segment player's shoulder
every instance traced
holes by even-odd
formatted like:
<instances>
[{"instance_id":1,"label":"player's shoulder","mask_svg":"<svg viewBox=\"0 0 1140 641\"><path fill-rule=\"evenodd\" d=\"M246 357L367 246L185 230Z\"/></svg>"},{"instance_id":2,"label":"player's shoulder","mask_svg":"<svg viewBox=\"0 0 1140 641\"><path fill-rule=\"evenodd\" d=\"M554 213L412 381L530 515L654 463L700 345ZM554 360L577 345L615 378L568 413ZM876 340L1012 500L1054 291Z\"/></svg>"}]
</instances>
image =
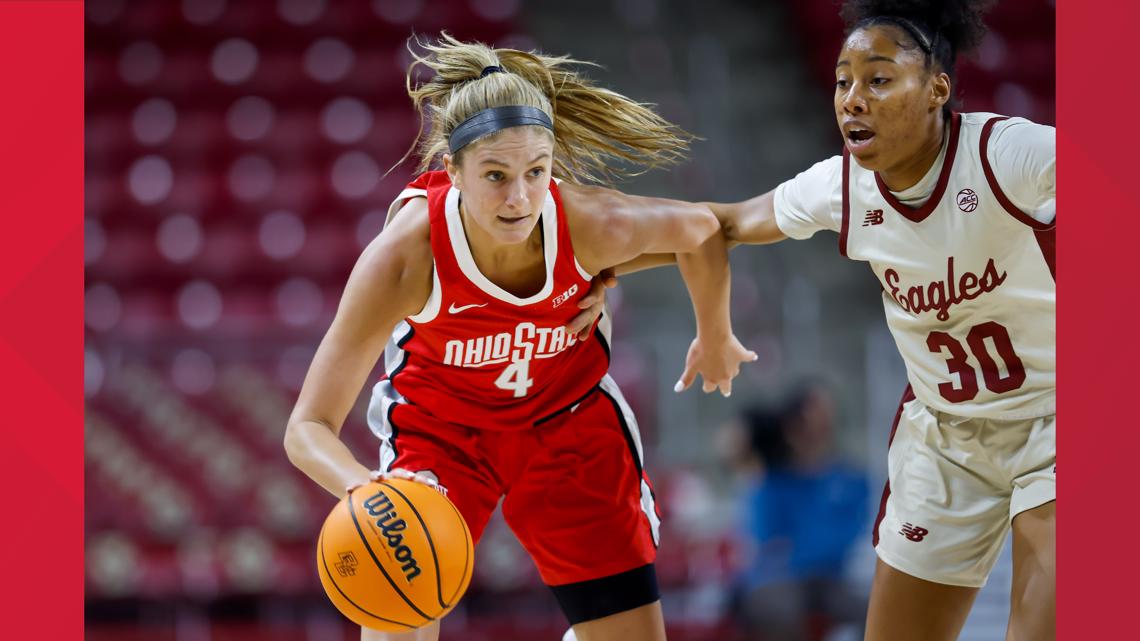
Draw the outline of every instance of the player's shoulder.
<instances>
[{"instance_id":1,"label":"player's shoulder","mask_svg":"<svg viewBox=\"0 0 1140 641\"><path fill-rule=\"evenodd\" d=\"M622 193L614 189L602 186L577 184L569 181L559 181L558 188L564 210L575 215L589 215L603 213L612 206L620 205L623 197Z\"/></svg>"},{"instance_id":2,"label":"player's shoulder","mask_svg":"<svg viewBox=\"0 0 1140 641\"><path fill-rule=\"evenodd\" d=\"M600 239L619 230L618 226L627 218L629 200L627 196L618 190L602 186L577 184L563 181L558 186L563 208L567 223L576 240L580 238Z\"/></svg>"},{"instance_id":3,"label":"player's shoulder","mask_svg":"<svg viewBox=\"0 0 1140 641\"><path fill-rule=\"evenodd\" d=\"M426 196L413 196L406 199L399 207L392 210L380 234L368 244L361 256L360 262L363 267L378 276L391 276L393 271L404 275L429 274L433 263L431 250L429 205Z\"/></svg>"},{"instance_id":4,"label":"player's shoulder","mask_svg":"<svg viewBox=\"0 0 1140 641\"><path fill-rule=\"evenodd\" d=\"M631 197L615 189L594 185L583 185L563 181L558 186L566 222L576 260L591 273L612 265L612 254L615 248L625 248L636 233L636 223L631 205Z\"/></svg>"},{"instance_id":5,"label":"player's shoulder","mask_svg":"<svg viewBox=\"0 0 1140 641\"><path fill-rule=\"evenodd\" d=\"M843 169L843 157L840 153L816 162L779 186L785 190L791 188L816 193L821 193L837 189L842 185Z\"/></svg>"},{"instance_id":6,"label":"player's shoulder","mask_svg":"<svg viewBox=\"0 0 1140 641\"><path fill-rule=\"evenodd\" d=\"M960 114L963 127L981 130L991 123L991 140L995 140L1003 133L1009 131L1020 133L1036 133L1055 132L1055 127L1035 122L1027 118L1019 116L1008 116L1001 114L989 112L968 112Z\"/></svg>"}]
</instances>

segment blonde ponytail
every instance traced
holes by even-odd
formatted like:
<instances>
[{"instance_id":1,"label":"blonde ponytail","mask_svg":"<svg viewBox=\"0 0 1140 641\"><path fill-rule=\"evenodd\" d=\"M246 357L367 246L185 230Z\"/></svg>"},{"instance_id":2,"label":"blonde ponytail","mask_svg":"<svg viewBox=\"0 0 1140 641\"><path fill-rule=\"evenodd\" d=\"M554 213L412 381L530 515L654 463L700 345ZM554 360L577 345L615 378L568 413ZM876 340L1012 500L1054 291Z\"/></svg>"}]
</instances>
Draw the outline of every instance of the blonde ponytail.
<instances>
[{"instance_id":1,"label":"blonde ponytail","mask_svg":"<svg viewBox=\"0 0 1140 641\"><path fill-rule=\"evenodd\" d=\"M407 74L407 92L424 120L413 146L420 158L417 172L427 171L448 147L448 139L454 129L467 118L484 109L514 105L541 108L554 122L554 175L577 182L606 182L683 161L692 136L655 113L650 106L597 86L574 69L587 64L564 56L552 56L509 49L493 49L479 42L462 43L444 31L438 41L431 43L415 42L426 54L415 53ZM416 67L421 65L433 71L433 78L420 84L415 84ZM499 66L504 72L483 74L485 68Z\"/></svg>"}]
</instances>

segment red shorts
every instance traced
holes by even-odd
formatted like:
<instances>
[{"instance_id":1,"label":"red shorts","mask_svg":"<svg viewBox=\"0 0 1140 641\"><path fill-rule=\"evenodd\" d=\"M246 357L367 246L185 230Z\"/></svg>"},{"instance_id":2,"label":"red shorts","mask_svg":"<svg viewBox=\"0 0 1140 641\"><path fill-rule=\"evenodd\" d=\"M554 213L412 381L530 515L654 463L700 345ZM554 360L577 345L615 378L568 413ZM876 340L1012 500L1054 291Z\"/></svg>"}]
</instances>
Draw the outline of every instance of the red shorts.
<instances>
[{"instance_id":1,"label":"red shorts","mask_svg":"<svg viewBox=\"0 0 1140 641\"><path fill-rule=\"evenodd\" d=\"M610 577L654 562L660 521L648 477L643 470L639 432L632 413L614 382L608 376L578 404L552 416L529 429L514 431L480 430L443 422L416 405L374 397L369 413L370 426L381 438L381 470L397 468L432 472L465 519L476 543L501 497L504 518L536 564L544 583L557 586Z\"/></svg>"}]
</instances>

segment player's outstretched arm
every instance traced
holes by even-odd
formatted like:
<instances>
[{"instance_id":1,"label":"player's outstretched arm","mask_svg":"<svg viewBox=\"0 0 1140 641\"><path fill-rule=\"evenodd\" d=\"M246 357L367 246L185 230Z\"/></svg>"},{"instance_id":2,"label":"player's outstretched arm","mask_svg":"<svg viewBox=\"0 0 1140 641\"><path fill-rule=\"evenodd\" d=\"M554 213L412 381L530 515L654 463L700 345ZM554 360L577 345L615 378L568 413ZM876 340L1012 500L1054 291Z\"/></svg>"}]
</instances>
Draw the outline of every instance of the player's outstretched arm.
<instances>
[{"instance_id":1,"label":"player's outstretched arm","mask_svg":"<svg viewBox=\"0 0 1140 641\"><path fill-rule=\"evenodd\" d=\"M692 252L719 230L719 223L709 208L701 204L670 199L628 195L612 189L563 183L560 187L564 208L568 217L576 256L584 269L591 273L632 260L644 254L671 254Z\"/></svg>"},{"instance_id":2,"label":"player's outstretched arm","mask_svg":"<svg viewBox=\"0 0 1140 641\"><path fill-rule=\"evenodd\" d=\"M776 222L774 204L774 189L748 200L736 203L702 203L712 210L720 223L725 238L730 248L740 244L765 244L777 242L785 239L786 235L781 231Z\"/></svg>"},{"instance_id":3,"label":"player's outstretched arm","mask_svg":"<svg viewBox=\"0 0 1140 641\"><path fill-rule=\"evenodd\" d=\"M776 224L773 203L774 190L745 201L736 203L699 203L711 210L716 216L722 228L722 233L730 249L742 244L766 244L784 240L786 237ZM676 255L671 253L646 253L614 266L614 273L618 276L658 267L675 264L677 260Z\"/></svg>"},{"instance_id":4,"label":"player's outstretched arm","mask_svg":"<svg viewBox=\"0 0 1140 641\"><path fill-rule=\"evenodd\" d=\"M288 423L284 443L286 453L293 464L328 491L339 497L345 494L346 488L369 482L369 469L357 461L339 437L339 432L396 324L403 318L421 311L431 290L432 269L426 200L418 198L409 201L361 255L350 276L335 317L317 350Z\"/></svg>"}]
</instances>

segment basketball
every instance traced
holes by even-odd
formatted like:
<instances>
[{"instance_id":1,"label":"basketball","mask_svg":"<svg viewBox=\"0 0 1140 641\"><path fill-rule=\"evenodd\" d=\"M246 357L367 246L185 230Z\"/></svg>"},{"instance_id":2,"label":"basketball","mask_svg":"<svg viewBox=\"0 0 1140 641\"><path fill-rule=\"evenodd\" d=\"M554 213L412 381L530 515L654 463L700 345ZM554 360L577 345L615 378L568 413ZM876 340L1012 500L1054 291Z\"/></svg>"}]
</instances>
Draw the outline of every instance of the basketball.
<instances>
[{"instance_id":1,"label":"basketball","mask_svg":"<svg viewBox=\"0 0 1140 641\"><path fill-rule=\"evenodd\" d=\"M341 613L358 625L382 631L399 632L422 627L447 614L463 595L471 579L473 567L473 542L465 521L452 503L437 490L424 484L402 479L386 479L364 485L353 490L334 507L322 526L317 545L317 564L319 576L328 597Z\"/></svg>"}]
</instances>

